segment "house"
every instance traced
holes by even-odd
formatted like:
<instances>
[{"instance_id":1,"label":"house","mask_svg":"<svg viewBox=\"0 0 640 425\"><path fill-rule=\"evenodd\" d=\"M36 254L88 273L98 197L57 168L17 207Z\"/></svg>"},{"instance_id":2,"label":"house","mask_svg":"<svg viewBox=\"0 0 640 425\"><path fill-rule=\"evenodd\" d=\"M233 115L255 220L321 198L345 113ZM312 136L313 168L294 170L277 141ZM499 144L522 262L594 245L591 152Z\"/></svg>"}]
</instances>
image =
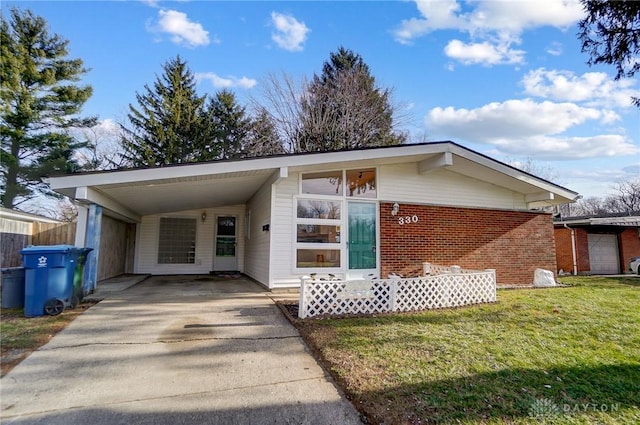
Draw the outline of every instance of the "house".
<instances>
[{"instance_id":1,"label":"house","mask_svg":"<svg viewBox=\"0 0 640 425\"><path fill-rule=\"evenodd\" d=\"M631 258L640 256L640 213L612 213L600 215L575 217L557 217L554 222L556 245L557 264L558 270L575 274L617 274L627 271L628 265Z\"/></svg>"},{"instance_id":2,"label":"house","mask_svg":"<svg viewBox=\"0 0 640 425\"><path fill-rule=\"evenodd\" d=\"M105 249L120 252L128 272L158 274L205 274L236 269L270 289L300 286L300 277L312 273L335 273L347 278L416 273L425 261L468 268L496 269L498 284L529 284L537 267L556 271L552 216L545 208L574 201L579 194L449 141L341 151L297 154L114 171L86 173L52 177L49 184L55 190L74 199L80 206L76 244L94 248L86 267L96 269ZM96 272L89 270L87 280L95 285ZM113 222L106 233L105 218Z\"/></svg>"}]
</instances>

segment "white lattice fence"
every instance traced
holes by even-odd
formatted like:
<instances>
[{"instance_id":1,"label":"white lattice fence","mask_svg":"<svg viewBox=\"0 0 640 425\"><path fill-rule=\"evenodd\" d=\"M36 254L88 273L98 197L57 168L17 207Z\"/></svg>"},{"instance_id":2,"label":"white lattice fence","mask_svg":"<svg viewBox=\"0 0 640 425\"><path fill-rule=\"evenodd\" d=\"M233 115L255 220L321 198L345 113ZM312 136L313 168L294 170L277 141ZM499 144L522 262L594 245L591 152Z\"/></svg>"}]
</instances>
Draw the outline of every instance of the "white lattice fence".
<instances>
[{"instance_id":1,"label":"white lattice fence","mask_svg":"<svg viewBox=\"0 0 640 425\"><path fill-rule=\"evenodd\" d=\"M367 281L359 280L354 281L342 280L316 280L306 277L301 279L299 310L299 318L352 314L370 314L397 311L398 312L462 306L496 301L496 282L494 269L485 271L466 271L457 273L447 272L448 273L412 278L375 279Z\"/></svg>"}]
</instances>

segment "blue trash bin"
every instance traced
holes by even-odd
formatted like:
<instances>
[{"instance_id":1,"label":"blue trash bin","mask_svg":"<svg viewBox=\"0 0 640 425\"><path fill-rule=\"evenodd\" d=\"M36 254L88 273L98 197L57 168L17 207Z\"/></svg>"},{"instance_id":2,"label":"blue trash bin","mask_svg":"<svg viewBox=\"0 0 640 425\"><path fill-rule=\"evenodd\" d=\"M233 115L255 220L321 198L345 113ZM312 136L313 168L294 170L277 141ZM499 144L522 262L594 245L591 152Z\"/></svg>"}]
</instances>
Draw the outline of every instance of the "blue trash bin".
<instances>
[{"instance_id":1,"label":"blue trash bin","mask_svg":"<svg viewBox=\"0 0 640 425\"><path fill-rule=\"evenodd\" d=\"M25 271L23 267L1 268L1 308L23 308L25 296Z\"/></svg>"},{"instance_id":2,"label":"blue trash bin","mask_svg":"<svg viewBox=\"0 0 640 425\"><path fill-rule=\"evenodd\" d=\"M85 248L77 248L71 245L53 245L51 246L32 246L24 248L21 252L25 271L25 294L24 315L28 317L41 316L45 314L54 315L60 314L68 306L74 307L79 303L81 296L74 288L74 283L77 267L83 268L84 262L78 266L79 258L86 250Z\"/></svg>"}]
</instances>

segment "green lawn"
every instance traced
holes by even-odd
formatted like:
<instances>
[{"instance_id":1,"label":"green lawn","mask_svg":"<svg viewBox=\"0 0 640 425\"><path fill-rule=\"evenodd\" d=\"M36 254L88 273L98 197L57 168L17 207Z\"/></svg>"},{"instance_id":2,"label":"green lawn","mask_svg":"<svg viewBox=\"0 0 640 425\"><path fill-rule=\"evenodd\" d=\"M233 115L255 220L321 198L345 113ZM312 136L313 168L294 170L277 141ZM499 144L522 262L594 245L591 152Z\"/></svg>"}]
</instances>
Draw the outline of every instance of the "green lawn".
<instances>
[{"instance_id":1,"label":"green lawn","mask_svg":"<svg viewBox=\"0 0 640 425\"><path fill-rule=\"evenodd\" d=\"M560 279L571 287L562 288L498 291L498 303L457 309L372 317L296 321L303 336L350 398L372 424L538 424L640 424L640 279L636 277L621 278L570 277Z\"/></svg>"}]
</instances>

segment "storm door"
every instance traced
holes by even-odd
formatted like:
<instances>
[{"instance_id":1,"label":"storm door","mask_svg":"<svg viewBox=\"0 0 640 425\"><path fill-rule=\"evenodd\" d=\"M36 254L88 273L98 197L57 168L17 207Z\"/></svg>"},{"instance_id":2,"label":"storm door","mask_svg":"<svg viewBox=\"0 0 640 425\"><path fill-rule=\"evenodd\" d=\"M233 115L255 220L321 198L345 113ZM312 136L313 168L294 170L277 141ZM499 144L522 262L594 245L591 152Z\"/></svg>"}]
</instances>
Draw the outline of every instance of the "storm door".
<instances>
[{"instance_id":1,"label":"storm door","mask_svg":"<svg viewBox=\"0 0 640 425\"><path fill-rule=\"evenodd\" d=\"M228 271L237 270L236 247L237 247L236 224L236 217L232 216L218 216L216 224L215 252L214 263L214 270L219 271Z\"/></svg>"}]
</instances>

